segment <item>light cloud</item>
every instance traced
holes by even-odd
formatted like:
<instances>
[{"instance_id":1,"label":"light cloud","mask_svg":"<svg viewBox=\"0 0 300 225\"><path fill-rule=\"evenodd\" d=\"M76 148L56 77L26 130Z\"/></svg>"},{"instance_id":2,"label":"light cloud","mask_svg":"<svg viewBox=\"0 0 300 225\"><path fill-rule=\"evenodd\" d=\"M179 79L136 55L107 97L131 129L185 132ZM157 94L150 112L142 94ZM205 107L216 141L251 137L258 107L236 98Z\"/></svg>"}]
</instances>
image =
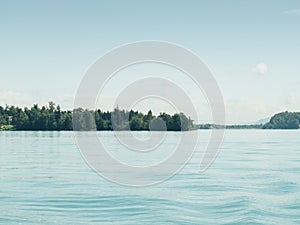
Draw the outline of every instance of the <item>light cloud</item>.
<instances>
[{"instance_id":1,"label":"light cloud","mask_svg":"<svg viewBox=\"0 0 300 225\"><path fill-rule=\"evenodd\" d=\"M291 94L289 95L288 95L285 101L285 107L288 109L286 110L299 111L300 106L299 95Z\"/></svg>"},{"instance_id":2,"label":"light cloud","mask_svg":"<svg viewBox=\"0 0 300 225\"><path fill-rule=\"evenodd\" d=\"M27 105L30 101L32 99L28 95L17 92L11 91L0 91L0 105L4 106L5 105L12 105L23 106Z\"/></svg>"},{"instance_id":3,"label":"light cloud","mask_svg":"<svg viewBox=\"0 0 300 225\"><path fill-rule=\"evenodd\" d=\"M269 117L280 111L278 107L269 103L259 100L236 99L235 99L232 99L225 101L226 111L226 123L229 124L249 124L254 123L259 120Z\"/></svg>"},{"instance_id":4,"label":"light cloud","mask_svg":"<svg viewBox=\"0 0 300 225\"><path fill-rule=\"evenodd\" d=\"M260 74L262 74L262 75L267 73L268 72L268 68L267 64L263 63L258 63L255 67L254 69L253 67L253 72Z\"/></svg>"},{"instance_id":5,"label":"light cloud","mask_svg":"<svg viewBox=\"0 0 300 225\"><path fill-rule=\"evenodd\" d=\"M293 105L297 104L297 100L295 96L293 95L289 95L286 101L287 104L289 105Z\"/></svg>"},{"instance_id":6,"label":"light cloud","mask_svg":"<svg viewBox=\"0 0 300 225\"><path fill-rule=\"evenodd\" d=\"M60 95L54 98L55 103L58 104L59 104L62 109L73 109L74 103L74 98L75 94L68 93L64 93L66 94Z\"/></svg>"},{"instance_id":7,"label":"light cloud","mask_svg":"<svg viewBox=\"0 0 300 225\"><path fill-rule=\"evenodd\" d=\"M296 15L300 16L300 9L294 9L285 11L284 10L284 14L291 14L289 15L293 14L291 15Z\"/></svg>"},{"instance_id":8,"label":"light cloud","mask_svg":"<svg viewBox=\"0 0 300 225\"><path fill-rule=\"evenodd\" d=\"M61 109L64 109L69 110L73 109L74 94L72 94L68 93L56 96L43 96L41 95L34 98L30 95L26 93L23 93L14 91L4 90L0 90L0 106L10 105L14 105L22 108L25 107L30 107L34 104L38 104L40 106L47 106L49 101L53 101L57 104L60 105Z\"/></svg>"}]
</instances>

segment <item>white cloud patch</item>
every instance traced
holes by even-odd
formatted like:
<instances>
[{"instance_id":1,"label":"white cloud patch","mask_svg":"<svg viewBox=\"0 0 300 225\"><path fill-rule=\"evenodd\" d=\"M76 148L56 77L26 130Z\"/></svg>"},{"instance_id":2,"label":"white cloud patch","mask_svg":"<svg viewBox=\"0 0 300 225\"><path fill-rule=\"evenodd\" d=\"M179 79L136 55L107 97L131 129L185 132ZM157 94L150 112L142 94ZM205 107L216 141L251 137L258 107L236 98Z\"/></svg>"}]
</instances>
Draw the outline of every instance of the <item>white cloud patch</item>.
<instances>
[{"instance_id":1,"label":"white cloud patch","mask_svg":"<svg viewBox=\"0 0 300 225\"><path fill-rule=\"evenodd\" d=\"M295 15L296 15L300 16L300 9L294 9L290 10L284 11L284 14Z\"/></svg>"},{"instance_id":2,"label":"white cloud patch","mask_svg":"<svg viewBox=\"0 0 300 225\"><path fill-rule=\"evenodd\" d=\"M28 104L30 102L31 98L27 95L18 92L10 91L0 91L0 105L11 105L24 106Z\"/></svg>"},{"instance_id":3,"label":"white cloud patch","mask_svg":"<svg viewBox=\"0 0 300 225\"><path fill-rule=\"evenodd\" d=\"M259 63L253 68L253 72L260 74L262 74L262 75L267 73L268 72L268 68L267 64L263 63Z\"/></svg>"}]
</instances>

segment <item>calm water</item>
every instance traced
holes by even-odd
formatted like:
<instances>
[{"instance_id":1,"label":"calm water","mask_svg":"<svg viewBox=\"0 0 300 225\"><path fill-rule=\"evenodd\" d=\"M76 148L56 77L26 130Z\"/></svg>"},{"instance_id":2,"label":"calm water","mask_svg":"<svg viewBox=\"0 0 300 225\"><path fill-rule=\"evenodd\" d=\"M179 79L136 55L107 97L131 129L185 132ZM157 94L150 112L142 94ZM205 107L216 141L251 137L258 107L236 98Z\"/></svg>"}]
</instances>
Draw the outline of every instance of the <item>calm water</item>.
<instances>
[{"instance_id":1,"label":"calm water","mask_svg":"<svg viewBox=\"0 0 300 225\"><path fill-rule=\"evenodd\" d=\"M192 159L180 173L163 183L143 188L127 187L108 182L91 170L85 163L75 144L72 132L0 132L0 224L142 224L300 224L300 131L231 130L226 132L226 136L220 153L214 164L203 174L196 173L198 168L210 131L200 131L201 137L197 151ZM120 151L123 147L115 143L112 132L100 132L101 138L116 151ZM168 143L175 142L178 138L178 133L169 133ZM142 132L137 134L141 136L148 134Z\"/></svg>"}]
</instances>

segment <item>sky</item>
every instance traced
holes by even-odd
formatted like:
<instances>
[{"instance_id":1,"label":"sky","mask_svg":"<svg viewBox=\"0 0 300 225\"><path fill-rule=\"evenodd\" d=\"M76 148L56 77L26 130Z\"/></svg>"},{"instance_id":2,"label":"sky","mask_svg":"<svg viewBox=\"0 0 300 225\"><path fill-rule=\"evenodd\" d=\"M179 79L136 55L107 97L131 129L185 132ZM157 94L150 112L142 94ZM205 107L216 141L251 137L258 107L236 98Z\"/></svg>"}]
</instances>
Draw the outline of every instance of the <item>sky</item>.
<instances>
[{"instance_id":1,"label":"sky","mask_svg":"<svg viewBox=\"0 0 300 225\"><path fill-rule=\"evenodd\" d=\"M110 50L127 43L146 40L159 40L174 43L184 47L198 55L211 70L222 92L226 109L226 122L230 124L255 122L281 111L300 111L300 1L294 0L235 0L219 1L215 0L199 1L87 1L31 1L8 1L0 0L0 105L30 106L35 103L42 105L51 100L59 104L64 109L72 109L75 94L82 78L93 63ZM121 72L103 95L99 105L103 109L111 109L117 90L123 89L133 81L148 74L164 77L172 79L183 87L190 95L199 114L199 118L193 118L198 122L211 122L210 109L204 96L195 92L188 82L184 82L184 75L171 68L165 68L155 65L144 65ZM155 112L169 110L165 103L152 101L134 107L140 110L153 107Z\"/></svg>"}]
</instances>

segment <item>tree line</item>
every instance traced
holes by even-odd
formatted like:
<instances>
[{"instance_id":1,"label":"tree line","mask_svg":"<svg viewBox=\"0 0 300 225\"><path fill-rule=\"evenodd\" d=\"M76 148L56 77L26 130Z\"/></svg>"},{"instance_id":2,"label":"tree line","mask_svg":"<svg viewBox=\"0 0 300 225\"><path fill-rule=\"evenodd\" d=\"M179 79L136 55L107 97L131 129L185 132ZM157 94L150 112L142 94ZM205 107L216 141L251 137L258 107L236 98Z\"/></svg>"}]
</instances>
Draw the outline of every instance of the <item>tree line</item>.
<instances>
[{"instance_id":1,"label":"tree line","mask_svg":"<svg viewBox=\"0 0 300 225\"><path fill-rule=\"evenodd\" d=\"M60 106L55 104L54 102L50 102L47 106L40 107L36 104L29 108L25 107L24 109L14 106L8 106L4 107L0 106L0 129L19 130L47 130L51 131L74 130L80 130L84 131L93 130L157 130L180 131L185 131L193 129L194 125L192 120L182 113L177 113L173 115L170 115L166 113L161 113L157 116L153 115L151 110L146 114L136 111L120 110L118 107L111 112L107 111L95 110L90 110L79 108L72 111L68 110L61 110Z\"/></svg>"}]
</instances>

